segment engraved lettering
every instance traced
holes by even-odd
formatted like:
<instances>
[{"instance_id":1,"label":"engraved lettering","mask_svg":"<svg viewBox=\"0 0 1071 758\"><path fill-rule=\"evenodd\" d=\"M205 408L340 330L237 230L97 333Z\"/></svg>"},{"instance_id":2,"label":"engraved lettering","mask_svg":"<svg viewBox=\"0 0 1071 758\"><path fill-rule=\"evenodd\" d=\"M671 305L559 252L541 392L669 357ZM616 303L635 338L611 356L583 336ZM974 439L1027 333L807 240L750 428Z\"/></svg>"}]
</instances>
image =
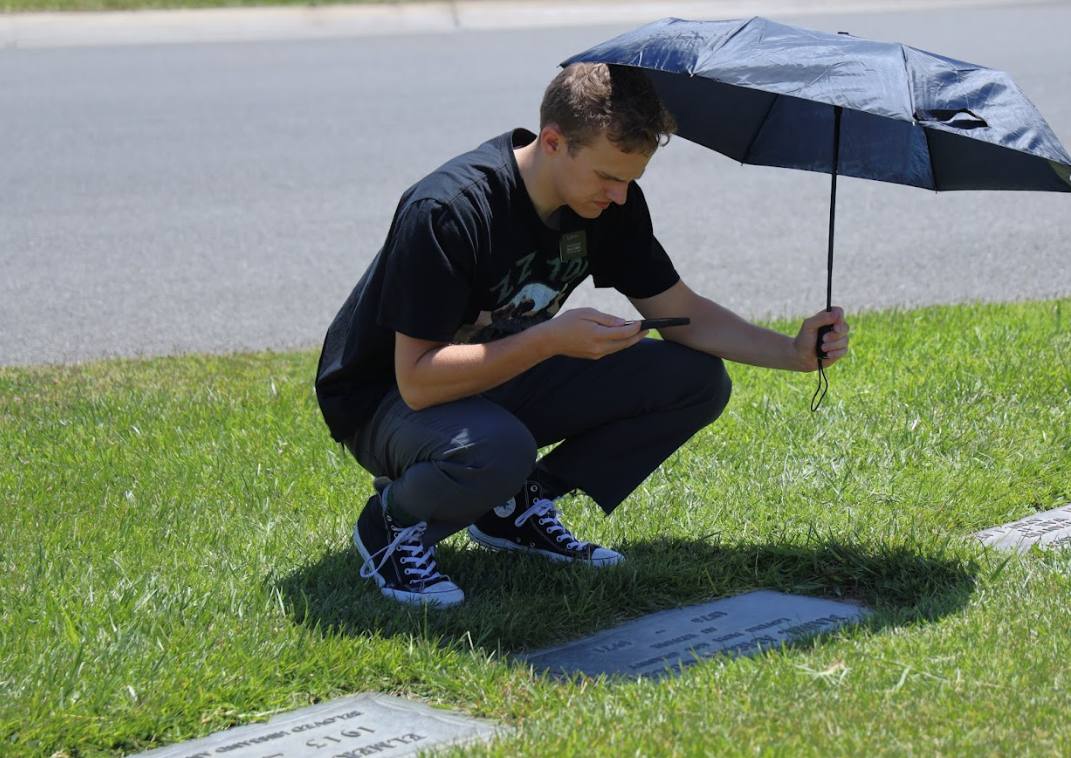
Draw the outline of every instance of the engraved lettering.
<instances>
[{"instance_id":1,"label":"engraved lettering","mask_svg":"<svg viewBox=\"0 0 1071 758\"><path fill-rule=\"evenodd\" d=\"M785 618L778 618L746 628L745 631L749 633L766 629L788 622L791 619Z\"/></svg>"},{"instance_id":2,"label":"engraved lettering","mask_svg":"<svg viewBox=\"0 0 1071 758\"><path fill-rule=\"evenodd\" d=\"M425 736L413 733L409 733L398 737L392 738L376 743L348 750L343 753L338 754L333 758L361 758L383 752L399 746L410 744L423 740Z\"/></svg>"},{"instance_id":3,"label":"engraved lettering","mask_svg":"<svg viewBox=\"0 0 1071 758\"><path fill-rule=\"evenodd\" d=\"M820 618L793 626L784 628L782 631L787 635L796 635L820 629L828 625L834 625L838 622L833 616Z\"/></svg>"},{"instance_id":4,"label":"engraved lettering","mask_svg":"<svg viewBox=\"0 0 1071 758\"><path fill-rule=\"evenodd\" d=\"M215 749L217 753L222 753L232 751L237 749L254 745L281 738L286 736L287 732L276 732L270 734L252 738L228 745L221 746Z\"/></svg>"},{"instance_id":5,"label":"engraved lettering","mask_svg":"<svg viewBox=\"0 0 1071 758\"><path fill-rule=\"evenodd\" d=\"M746 654L750 652L760 650L763 643L770 645L776 645L779 641L775 638L767 636L759 636L723 649L726 652L737 654Z\"/></svg>"},{"instance_id":6,"label":"engraved lettering","mask_svg":"<svg viewBox=\"0 0 1071 758\"><path fill-rule=\"evenodd\" d=\"M697 637L699 635L693 634L687 634L661 642L651 644L650 647L654 649L660 649L673 646Z\"/></svg>"},{"instance_id":7,"label":"engraved lettering","mask_svg":"<svg viewBox=\"0 0 1071 758\"><path fill-rule=\"evenodd\" d=\"M690 620L694 623L703 623L725 617L728 613L720 611L716 611L695 617Z\"/></svg>"},{"instance_id":8,"label":"engraved lettering","mask_svg":"<svg viewBox=\"0 0 1071 758\"><path fill-rule=\"evenodd\" d=\"M733 632L728 634L721 636L713 638L714 643L715 642L721 643L744 636L739 632Z\"/></svg>"},{"instance_id":9,"label":"engraved lettering","mask_svg":"<svg viewBox=\"0 0 1071 758\"><path fill-rule=\"evenodd\" d=\"M635 669L644 668L656 664L661 663L665 660L665 656L660 656L640 661L630 664L630 669Z\"/></svg>"},{"instance_id":10,"label":"engraved lettering","mask_svg":"<svg viewBox=\"0 0 1071 758\"><path fill-rule=\"evenodd\" d=\"M785 628L782 631L787 635L796 635L819 629L829 622L822 620L816 620Z\"/></svg>"},{"instance_id":11,"label":"engraved lettering","mask_svg":"<svg viewBox=\"0 0 1071 758\"><path fill-rule=\"evenodd\" d=\"M632 643L626 640L618 640L610 643L592 648L593 651L599 653L609 653L614 651L632 646Z\"/></svg>"},{"instance_id":12,"label":"engraved lettering","mask_svg":"<svg viewBox=\"0 0 1071 758\"><path fill-rule=\"evenodd\" d=\"M360 737L365 735L361 733L373 733L375 730L371 728L363 726L361 726L354 729L344 730L341 731L342 736L349 737Z\"/></svg>"},{"instance_id":13,"label":"engraved lettering","mask_svg":"<svg viewBox=\"0 0 1071 758\"><path fill-rule=\"evenodd\" d=\"M1053 532L1061 531L1071 526L1071 519L1059 518L1049 520L1022 524L1018 529L1019 533L1027 538L1040 537Z\"/></svg>"}]
</instances>

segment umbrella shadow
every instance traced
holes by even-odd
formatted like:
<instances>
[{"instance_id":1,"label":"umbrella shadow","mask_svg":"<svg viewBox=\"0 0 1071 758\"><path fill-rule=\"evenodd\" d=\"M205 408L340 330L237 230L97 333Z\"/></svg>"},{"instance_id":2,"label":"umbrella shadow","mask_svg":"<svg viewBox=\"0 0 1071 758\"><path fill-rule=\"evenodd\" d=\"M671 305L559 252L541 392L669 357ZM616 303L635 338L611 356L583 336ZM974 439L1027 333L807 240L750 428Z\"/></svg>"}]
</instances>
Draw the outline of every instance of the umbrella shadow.
<instances>
[{"instance_id":1,"label":"umbrella shadow","mask_svg":"<svg viewBox=\"0 0 1071 758\"><path fill-rule=\"evenodd\" d=\"M867 545L845 541L812 539L811 544L771 543L725 545L702 539L655 537L620 546L628 561L606 568L550 563L534 557L490 552L456 537L440 545L437 556L441 567L467 593L465 603L444 610L408 606L385 599L371 580L360 578L361 555L354 548L333 551L270 582L282 599L293 622L327 635L418 638L439 646L478 649L493 657L508 656L573 640L655 612L763 590L861 603L873 612L860 624L871 630L930 622L963 609L973 593L978 565L962 550L954 550L950 544L918 546Z\"/></svg>"}]
</instances>

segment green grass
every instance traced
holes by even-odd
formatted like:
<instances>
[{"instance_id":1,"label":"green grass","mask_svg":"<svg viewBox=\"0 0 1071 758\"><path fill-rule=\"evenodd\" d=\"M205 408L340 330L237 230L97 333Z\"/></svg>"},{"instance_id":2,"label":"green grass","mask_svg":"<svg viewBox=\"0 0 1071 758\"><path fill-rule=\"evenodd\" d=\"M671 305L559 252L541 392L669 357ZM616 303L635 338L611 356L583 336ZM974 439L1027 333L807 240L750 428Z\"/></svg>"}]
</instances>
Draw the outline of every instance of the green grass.
<instances>
[{"instance_id":1,"label":"green grass","mask_svg":"<svg viewBox=\"0 0 1071 758\"><path fill-rule=\"evenodd\" d=\"M576 532L626 552L628 563L600 571L491 554L455 536L440 549L440 562L469 596L458 609L425 612L395 606L358 575L359 560L349 541L353 522L370 491L370 478L329 440L312 393L315 353L196 356L0 370L0 754L6 758L118 756L203 735L343 694L374 690L440 704L516 727L500 741L455 750L456 754L488 756L1057 756L1071 754L1071 621L1071 553L1006 555L984 550L963 535L1071 501L1071 300L1027 304L949 307L855 316L853 353L830 372L831 393L818 415L807 410L816 377L733 367L734 397L727 414L669 461L608 520L584 497L564 503ZM865 601L876 613L863 625L752 659L715 658L659 683L537 677L508 654L568 640L646 613L761 588Z\"/></svg>"}]
</instances>

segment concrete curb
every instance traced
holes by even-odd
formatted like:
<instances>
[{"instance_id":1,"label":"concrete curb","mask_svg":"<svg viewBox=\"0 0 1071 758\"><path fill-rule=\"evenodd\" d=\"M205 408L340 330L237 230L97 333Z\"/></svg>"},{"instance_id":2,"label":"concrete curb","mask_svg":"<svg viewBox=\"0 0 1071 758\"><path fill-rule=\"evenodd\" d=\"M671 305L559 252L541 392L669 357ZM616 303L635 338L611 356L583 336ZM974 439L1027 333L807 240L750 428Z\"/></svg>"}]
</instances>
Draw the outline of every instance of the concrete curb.
<instances>
[{"instance_id":1,"label":"concrete curb","mask_svg":"<svg viewBox=\"0 0 1071 758\"><path fill-rule=\"evenodd\" d=\"M1007 5L1009 0L575 0L456 0L452 2L392 3L388 4L79 13L8 14L0 17L0 48L33 48L280 40L346 38L407 33L435 33L474 30L568 27L605 24L639 24L669 16L693 19L714 19L765 16L894 11Z\"/></svg>"}]
</instances>

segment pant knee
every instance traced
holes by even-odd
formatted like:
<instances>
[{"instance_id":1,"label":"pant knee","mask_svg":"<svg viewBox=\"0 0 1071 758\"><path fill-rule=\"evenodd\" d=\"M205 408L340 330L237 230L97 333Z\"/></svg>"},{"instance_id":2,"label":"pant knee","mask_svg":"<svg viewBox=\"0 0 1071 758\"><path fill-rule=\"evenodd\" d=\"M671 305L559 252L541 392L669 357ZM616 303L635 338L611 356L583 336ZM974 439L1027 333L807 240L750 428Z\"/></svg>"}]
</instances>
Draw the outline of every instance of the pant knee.
<instances>
[{"instance_id":1,"label":"pant knee","mask_svg":"<svg viewBox=\"0 0 1071 758\"><path fill-rule=\"evenodd\" d=\"M489 508L511 498L522 486L533 470L538 453L538 447L532 434L519 420L511 419L509 423L498 423L493 431L482 435L478 439L459 440L461 456L450 462L465 467L464 477L477 486L478 491L489 500Z\"/></svg>"},{"instance_id":2,"label":"pant knee","mask_svg":"<svg viewBox=\"0 0 1071 758\"><path fill-rule=\"evenodd\" d=\"M732 380L722 359L708 356L710 365L706 376L707 380L704 390L706 415L709 423L719 418L727 406L732 395Z\"/></svg>"},{"instance_id":3,"label":"pant knee","mask_svg":"<svg viewBox=\"0 0 1071 758\"><path fill-rule=\"evenodd\" d=\"M672 370L679 381L685 383L680 393L685 403L691 407L700 428L716 420L722 413L730 400L732 389L732 381L722 359L708 354L682 347L676 355Z\"/></svg>"}]
</instances>

